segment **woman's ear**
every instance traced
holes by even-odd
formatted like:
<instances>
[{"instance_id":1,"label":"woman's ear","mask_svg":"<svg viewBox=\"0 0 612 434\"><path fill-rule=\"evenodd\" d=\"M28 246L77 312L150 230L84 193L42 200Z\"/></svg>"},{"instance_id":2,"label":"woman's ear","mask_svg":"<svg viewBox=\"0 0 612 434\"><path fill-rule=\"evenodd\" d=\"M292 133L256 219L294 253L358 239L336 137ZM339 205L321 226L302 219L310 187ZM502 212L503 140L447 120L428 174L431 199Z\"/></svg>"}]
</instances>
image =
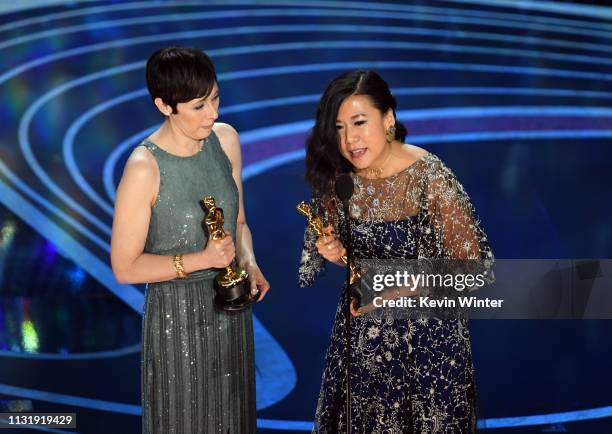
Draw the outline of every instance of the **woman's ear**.
<instances>
[{"instance_id":1,"label":"woman's ear","mask_svg":"<svg viewBox=\"0 0 612 434\"><path fill-rule=\"evenodd\" d=\"M165 116L170 116L173 112L172 107L166 104L160 97L154 99L154 103L155 105L161 113Z\"/></svg>"},{"instance_id":2,"label":"woman's ear","mask_svg":"<svg viewBox=\"0 0 612 434\"><path fill-rule=\"evenodd\" d=\"M384 121L385 129L387 129L395 125L396 122L395 117L393 110L390 107L384 115Z\"/></svg>"}]
</instances>

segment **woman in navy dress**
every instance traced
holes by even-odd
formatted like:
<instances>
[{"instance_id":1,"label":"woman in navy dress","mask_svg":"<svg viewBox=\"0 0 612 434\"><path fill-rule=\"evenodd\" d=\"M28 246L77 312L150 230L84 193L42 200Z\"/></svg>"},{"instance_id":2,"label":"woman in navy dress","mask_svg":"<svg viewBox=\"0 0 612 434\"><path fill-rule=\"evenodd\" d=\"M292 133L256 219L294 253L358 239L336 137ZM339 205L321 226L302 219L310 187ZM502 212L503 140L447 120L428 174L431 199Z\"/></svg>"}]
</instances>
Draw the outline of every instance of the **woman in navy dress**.
<instances>
[{"instance_id":1,"label":"woman in navy dress","mask_svg":"<svg viewBox=\"0 0 612 434\"><path fill-rule=\"evenodd\" d=\"M301 286L309 286L324 268L325 260L340 265L346 237L337 225L344 218L341 204L334 199L333 184L339 173L349 173L355 183L355 192L349 203L354 256L358 259L415 259L419 258L478 259L491 264L493 256L466 192L449 168L436 156L418 147L404 143L407 129L395 118L396 102L384 80L374 71L355 71L338 76L328 87L318 106L315 126L307 142L307 179L313 191L312 207L331 225L326 229L330 235L318 238L310 229L306 230L299 277ZM463 319L408 319L378 312L365 313L371 306L360 307L352 303L350 308L351 388L351 424L353 433L473 433L476 425L474 375L467 321ZM346 371L345 346L347 329L346 298L343 293L339 303L327 352L314 430L318 433L346 432ZM388 299L402 295L395 290L382 295Z\"/></svg>"}]
</instances>

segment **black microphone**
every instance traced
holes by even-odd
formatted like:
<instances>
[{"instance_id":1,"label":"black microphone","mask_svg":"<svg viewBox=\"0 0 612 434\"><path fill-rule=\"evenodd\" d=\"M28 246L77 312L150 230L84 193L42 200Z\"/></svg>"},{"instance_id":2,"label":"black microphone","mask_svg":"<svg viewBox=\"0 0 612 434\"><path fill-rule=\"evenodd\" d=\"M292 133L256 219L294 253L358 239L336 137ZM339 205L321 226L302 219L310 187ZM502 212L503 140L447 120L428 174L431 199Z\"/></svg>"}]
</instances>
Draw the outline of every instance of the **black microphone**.
<instances>
[{"instance_id":1,"label":"black microphone","mask_svg":"<svg viewBox=\"0 0 612 434\"><path fill-rule=\"evenodd\" d=\"M345 208L348 206L348 202L352 195L354 191L354 185L353 181L351 177L348 173L343 173L336 179L335 186L335 192L337 196L341 199Z\"/></svg>"},{"instance_id":2,"label":"black microphone","mask_svg":"<svg viewBox=\"0 0 612 434\"><path fill-rule=\"evenodd\" d=\"M344 173L339 175L335 183L335 192L339 199L342 201L344 213L344 226L346 235L346 239L347 273L346 281L350 296L356 298L360 304L363 295L359 284L356 283L351 286L351 270L353 266L353 259L352 244L351 227L349 205L349 201L354 192L354 183L352 178L348 173Z\"/></svg>"},{"instance_id":3,"label":"black microphone","mask_svg":"<svg viewBox=\"0 0 612 434\"><path fill-rule=\"evenodd\" d=\"M354 184L351 176L347 173L343 173L336 179L335 186L335 193L342 202L345 216L346 240L347 263L346 270L346 304L345 317L347 328L345 347L346 367L346 401L345 405L346 425L347 433L351 434L352 430L352 396L350 376L350 368L352 363L350 338L351 334L351 326L349 305L355 292L350 283L351 279L352 249L352 245L349 212L349 200L353 194L354 190Z\"/></svg>"}]
</instances>

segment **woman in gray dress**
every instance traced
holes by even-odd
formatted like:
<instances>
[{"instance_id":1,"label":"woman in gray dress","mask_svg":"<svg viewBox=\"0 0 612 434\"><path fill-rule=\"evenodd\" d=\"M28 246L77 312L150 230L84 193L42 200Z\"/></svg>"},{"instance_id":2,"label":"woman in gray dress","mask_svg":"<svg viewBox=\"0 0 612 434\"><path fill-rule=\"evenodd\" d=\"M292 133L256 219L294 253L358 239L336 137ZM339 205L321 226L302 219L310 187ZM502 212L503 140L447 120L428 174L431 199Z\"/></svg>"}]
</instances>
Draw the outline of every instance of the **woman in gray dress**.
<instances>
[{"instance_id":1,"label":"woman in gray dress","mask_svg":"<svg viewBox=\"0 0 612 434\"><path fill-rule=\"evenodd\" d=\"M111 262L117 280L122 283L147 283L143 325L142 388L143 433L254 433L256 429L256 412L253 332L250 308L230 315L215 309L213 281L215 275L235 258L239 266L248 272L251 294L262 299L270 287L255 261L250 230L246 223L242 197L241 154L238 134L231 126L218 122L219 92L215 70L208 56L199 50L173 47L157 50L147 62L147 86L155 105L165 118L162 126L136 147L128 159L117 191L111 245ZM205 213L198 202L205 196L213 196L225 215L224 228L228 235L222 240L208 239L201 225Z\"/></svg>"}]
</instances>

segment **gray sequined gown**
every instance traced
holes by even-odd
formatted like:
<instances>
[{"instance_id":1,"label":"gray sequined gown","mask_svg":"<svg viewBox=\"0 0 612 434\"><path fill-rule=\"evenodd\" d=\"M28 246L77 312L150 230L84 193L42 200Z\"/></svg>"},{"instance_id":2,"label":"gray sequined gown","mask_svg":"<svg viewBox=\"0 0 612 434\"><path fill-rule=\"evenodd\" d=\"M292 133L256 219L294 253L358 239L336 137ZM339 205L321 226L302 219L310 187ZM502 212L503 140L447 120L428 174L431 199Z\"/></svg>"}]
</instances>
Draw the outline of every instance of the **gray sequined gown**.
<instances>
[{"instance_id":1,"label":"gray sequined gown","mask_svg":"<svg viewBox=\"0 0 612 434\"><path fill-rule=\"evenodd\" d=\"M187 279L148 284L146 292L143 326L142 389L143 432L149 434L252 433L256 432L256 412L253 334L251 310L229 315L216 311L213 302L214 294L213 279L218 270L203 270L191 274ZM160 172L159 198L153 206L145 252L168 256L202 250L208 241L201 224L205 213L198 203L203 196L212 195L225 214L224 229L235 237L238 203L238 192L231 173L231 166L214 132L205 141L201 151L190 157L181 157L168 153L149 141L141 143L155 156Z\"/></svg>"}]
</instances>

